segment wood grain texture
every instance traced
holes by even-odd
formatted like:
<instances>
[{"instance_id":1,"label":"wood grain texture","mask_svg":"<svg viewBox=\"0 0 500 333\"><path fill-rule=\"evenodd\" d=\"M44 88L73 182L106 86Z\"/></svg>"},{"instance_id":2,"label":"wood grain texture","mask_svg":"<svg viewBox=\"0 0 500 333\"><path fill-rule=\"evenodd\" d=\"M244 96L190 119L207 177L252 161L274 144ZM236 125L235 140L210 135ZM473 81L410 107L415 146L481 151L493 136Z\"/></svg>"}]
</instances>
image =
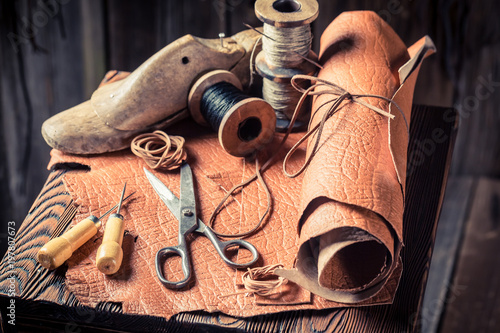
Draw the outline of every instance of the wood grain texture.
<instances>
[{"instance_id":1,"label":"wood grain texture","mask_svg":"<svg viewBox=\"0 0 500 333\"><path fill-rule=\"evenodd\" d=\"M442 116L449 110L440 108L416 106L413 111L410 141L410 160L409 165L404 237L405 247L402 252L404 267L402 278L393 305L332 309L317 311L292 311L246 318L235 318L222 314L202 312L182 313L172 317L169 321L156 317L121 314L121 307L117 304L102 303L97 309L78 306L78 301L64 288L64 273L62 269L51 272L41 269L34 259L37 250L48 238L62 232L68 226L65 216L71 216L70 197L61 181L65 171L53 171L18 234L15 271L20 277L16 313L26 325L26 330L34 330L42 326L49 327L55 331L63 331L69 325L87 331L141 331L147 326L149 331L166 331L170 330L218 332L223 331L256 332L293 332L297 331L306 332L403 332L419 330L419 311L429 266L437 219L439 215L457 124L452 120L454 113L448 114L448 119ZM0 302L8 303L8 266L5 258L0 267ZM435 142L432 153L426 154L422 149L421 142ZM4 323L6 319L4 307L0 306ZM442 130L441 134L436 141L436 130Z\"/></svg>"},{"instance_id":2,"label":"wood grain texture","mask_svg":"<svg viewBox=\"0 0 500 333\"><path fill-rule=\"evenodd\" d=\"M64 285L65 268L61 267L53 272L46 271L36 260L36 255L38 251L48 240L58 236L64 232L74 216L76 211L62 181L62 176L66 171L54 171L49 176L42 191L30 210L25 220L16 233L14 244L13 261L8 261L8 255L0 268L0 293L9 295L11 293L9 287L13 278L15 282L15 296L30 299L48 300L72 305L77 304L75 297L65 290Z\"/></svg>"},{"instance_id":3,"label":"wood grain texture","mask_svg":"<svg viewBox=\"0 0 500 333\"><path fill-rule=\"evenodd\" d=\"M500 181L496 179L480 178L474 195L465 233L461 252L457 264L455 277L446 297L447 309L442 324L442 332L500 332L500 257L497 253L500 253Z\"/></svg>"},{"instance_id":4,"label":"wood grain texture","mask_svg":"<svg viewBox=\"0 0 500 333\"><path fill-rule=\"evenodd\" d=\"M101 81L107 71L106 56L106 52L107 48L106 43L105 24L105 8L106 2L102 1L80 1L80 8L82 20L82 36L83 68L83 85L85 98L89 99Z\"/></svg>"},{"instance_id":5,"label":"wood grain texture","mask_svg":"<svg viewBox=\"0 0 500 333\"><path fill-rule=\"evenodd\" d=\"M441 317L444 313L447 302L447 296L451 286L450 284L453 278L453 272L460 248L464 228L468 215L475 188L477 183L472 177L451 177L448 183L442 211L439 221L426 290L422 306L420 319L423 332L437 332L439 327Z\"/></svg>"},{"instance_id":6,"label":"wood grain texture","mask_svg":"<svg viewBox=\"0 0 500 333\"><path fill-rule=\"evenodd\" d=\"M457 2L466 12L462 14L464 19L469 23L465 26L454 26L450 27L461 41L453 58L456 63L457 69L455 80L455 88L454 105L459 111L461 126L460 134L457 139L457 153L454 157L453 164L453 173L465 175L500 177L500 134L495 128L499 127L500 119L497 106L500 102L500 59L497 55L500 51L500 24L485 24L500 14L500 6L498 2L484 1L467 1L463 3ZM450 40L451 44L456 44L456 40Z\"/></svg>"},{"instance_id":7,"label":"wood grain texture","mask_svg":"<svg viewBox=\"0 0 500 333\"><path fill-rule=\"evenodd\" d=\"M43 7L48 2L22 1L3 1L1 5L0 33L1 73L0 109L2 113L2 127L0 131L5 143L4 149L6 157L0 161L8 176L1 181L8 184L12 207L11 214L2 216L1 231L6 230L6 221L22 221L48 175L46 168L49 158L50 147L46 145L41 135L40 128L43 121L54 114L83 101L82 88L82 66L75 65L82 62L80 42L81 23L77 1L67 1L62 5Z\"/></svg>"}]
</instances>

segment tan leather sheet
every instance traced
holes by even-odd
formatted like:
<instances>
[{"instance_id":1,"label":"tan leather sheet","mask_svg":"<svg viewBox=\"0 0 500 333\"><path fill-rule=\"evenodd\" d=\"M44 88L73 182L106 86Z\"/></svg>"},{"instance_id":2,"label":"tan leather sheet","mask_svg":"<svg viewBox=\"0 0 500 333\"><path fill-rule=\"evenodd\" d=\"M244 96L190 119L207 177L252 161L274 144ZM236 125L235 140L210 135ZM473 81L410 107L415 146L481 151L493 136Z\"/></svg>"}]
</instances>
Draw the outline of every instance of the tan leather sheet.
<instances>
[{"instance_id":1,"label":"tan leather sheet","mask_svg":"<svg viewBox=\"0 0 500 333\"><path fill-rule=\"evenodd\" d=\"M241 294L221 297L242 290L239 286L243 271L236 271L223 264L207 238L197 237L190 242L194 273L194 285L187 290L175 291L165 288L157 278L154 266L155 254L160 248L177 244L177 222L151 187L143 171L145 162L128 152L118 152L94 157L70 156L53 149L49 168L61 163L77 163L90 166L90 171L74 171L64 174L64 181L76 204L79 208L72 225L80 221L90 214L98 216L117 203L124 182L127 181L127 193L137 191L123 209L126 233L123 244L124 257L121 269L114 276L106 276L98 271L95 265L96 251L101 242L103 229L72 256L68 261L69 268L66 274L66 285L82 304L92 306L104 301L121 302L125 313L145 314L169 317L179 312L199 310L218 311L237 316L247 316L298 309L322 309L341 305L312 295L307 291L290 283L283 288L283 292L268 299ZM261 231L246 239L257 247L261 257L257 266L280 263L288 268L292 268L298 249L299 240L296 229L299 213L301 178L290 179L283 175L280 164L276 163L262 175L272 191L273 208L271 217L265 222ZM226 154L220 146L216 135L197 127L190 133L202 133L195 137L186 136L189 162L193 170L197 192L199 217L205 222L228 189L253 173L255 169L255 164ZM215 229L221 232L235 233L250 229L266 209L266 194L257 183L253 183L227 205L216 221ZM162 173L153 171L174 193L179 194L179 172ZM396 288L397 281L386 286L370 303L389 303ZM301 153L291 162L291 167L299 167ZM166 272L180 278L179 272ZM191 131L196 125L186 122ZM297 140L298 136L294 135L289 142Z\"/></svg>"}]
</instances>

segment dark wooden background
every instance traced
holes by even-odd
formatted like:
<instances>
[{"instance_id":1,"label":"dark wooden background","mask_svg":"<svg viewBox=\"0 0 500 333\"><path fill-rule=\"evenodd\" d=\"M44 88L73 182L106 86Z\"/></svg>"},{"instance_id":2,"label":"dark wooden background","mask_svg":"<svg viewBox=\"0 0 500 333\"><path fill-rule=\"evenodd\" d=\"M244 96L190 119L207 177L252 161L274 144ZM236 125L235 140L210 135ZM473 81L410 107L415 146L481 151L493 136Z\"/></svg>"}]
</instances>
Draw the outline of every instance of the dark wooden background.
<instances>
[{"instance_id":1,"label":"dark wooden background","mask_svg":"<svg viewBox=\"0 0 500 333\"><path fill-rule=\"evenodd\" d=\"M243 22L256 26L261 24L254 16L253 1L239 0L138 0L1 0L0 8L0 251L4 252L7 244L7 221L14 221L20 225L48 175L46 168L50 150L40 134L41 123L48 117L88 99L107 70L116 69L132 71L155 52L179 37L188 33L199 37L216 38L221 31L231 35L244 29ZM388 22L409 46L425 34L431 35L439 52L425 62L417 85L415 103L444 106L454 106L460 111L460 126L451 173L452 179L485 179L491 181L500 176L500 112L496 109L500 102L500 5L497 1L447 0L320 0L320 15L313 25L315 37L314 48L318 49L319 37L326 26L342 11L363 9L376 11ZM499 201L497 195L489 205L497 223ZM500 272L493 279L494 291L500 293ZM470 192L474 186L456 187ZM465 255L458 252L450 255Z\"/></svg>"}]
</instances>

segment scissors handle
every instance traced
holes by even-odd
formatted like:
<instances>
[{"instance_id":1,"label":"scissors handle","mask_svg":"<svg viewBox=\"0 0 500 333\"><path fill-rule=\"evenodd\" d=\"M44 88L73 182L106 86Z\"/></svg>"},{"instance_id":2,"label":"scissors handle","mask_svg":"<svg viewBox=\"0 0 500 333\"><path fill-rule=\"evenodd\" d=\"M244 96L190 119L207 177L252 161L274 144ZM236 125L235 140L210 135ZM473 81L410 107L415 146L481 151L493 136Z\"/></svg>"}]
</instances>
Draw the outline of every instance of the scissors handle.
<instances>
[{"instance_id":1,"label":"scissors handle","mask_svg":"<svg viewBox=\"0 0 500 333\"><path fill-rule=\"evenodd\" d=\"M212 230L208 227L200 220L198 220L199 226L197 232L204 234L211 241L219 255L224 262L231 267L236 268L245 268L250 266L258 260L259 256L258 252L254 245L244 240L238 239L230 240L226 241L222 241L216 236ZM226 254L226 250L233 247L238 247L243 248L247 250L252 254L252 258L248 262L240 263L235 262L230 259Z\"/></svg>"},{"instance_id":2,"label":"scissors handle","mask_svg":"<svg viewBox=\"0 0 500 333\"><path fill-rule=\"evenodd\" d=\"M189 283L191 276L191 263L187 249L185 239L176 246L166 247L161 249L157 252L155 261L156 267L156 272L159 279L167 288L174 289L180 289L185 287ZM181 259L182 268L184 279L177 281L171 281L166 278L164 274L163 268L168 259L175 256L179 256Z\"/></svg>"}]
</instances>

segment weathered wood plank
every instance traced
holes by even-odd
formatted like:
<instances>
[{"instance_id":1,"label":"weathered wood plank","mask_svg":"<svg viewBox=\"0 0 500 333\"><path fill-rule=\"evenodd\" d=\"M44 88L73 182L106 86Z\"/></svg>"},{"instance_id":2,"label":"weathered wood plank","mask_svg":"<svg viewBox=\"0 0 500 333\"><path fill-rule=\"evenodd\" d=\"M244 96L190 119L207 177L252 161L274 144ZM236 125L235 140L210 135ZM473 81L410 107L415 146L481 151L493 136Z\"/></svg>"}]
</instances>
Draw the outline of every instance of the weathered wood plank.
<instances>
[{"instance_id":1,"label":"weathered wood plank","mask_svg":"<svg viewBox=\"0 0 500 333\"><path fill-rule=\"evenodd\" d=\"M498 106L500 102L500 59L497 55L500 51L500 26L496 24L490 24L486 22L494 22L493 18L500 16L500 6L498 2L484 1L466 1L464 5L459 2L455 4L465 6L466 11L462 18L466 25L457 25L448 27L454 31L451 36L442 36L447 38L450 44L450 64L456 67L456 72L453 78L455 86L454 104L460 113L461 127L460 134L457 140L457 153L454 157L453 165L454 173L468 175L496 177L500 176L500 135L497 129L500 125L500 116L498 110Z\"/></svg>"},{"instance_id":2,"label":"weathered wood plank","mask_svg":"<svg viewBox=\"0 0 500 333\"><path fill-rule=\"evenodd\" d=\"M48 174L46 168L49 158L50 147L46 145L41 135L40 128L43 121L53 114L79 103L83 100L82 87L81 61L80 34L80 15L77 1L61 3L54 2L48 6L47 2L5 1L2 5L2 20L0 20L0 50L2 54L0 66L1 76L1 92L2 128L1 132L5 142L4 148L7 156L2 162L8 173L8 183L13 212L8 216L2 215L2 231L7 221L22 221Z\"/></svg>"},{"instance_id":3,"label":"weathered wood plank","mask_svg":"<svg viewBox=\"0 0 500 333\"><path fill-rule=\"evenodd\" d=\"M148 1L129 1L111 0L107 2L108 48L108 63L109 69L115 69L129 71L133 71L141 64L157 51L156 43L155 7L156 1L152 0Z\"/></svg>"},{"instance_id":4,"label":"weathered wood plank","mask_svg":"<svg viewBox=\"0 0 500 333\"><path fill-rule=\"evenodd\" d=\"M473 200L461 250L457 265L455 278L447 296L447 309L442 324L442 333L463 331L472 332L500 332L500 255L500 195L500 181L496 179L481 178L478 183Z\"/></svg>"},{"instance_id":5,"label":"weathered wood plank","mask_svg":"<svg viewBox=\"0 0 500 333\"><path fill-rule=\"evenodd\" d=\"M447 299L447 295L450 289L456 259L460 250L459 246L463 234L465 222L468 216L471 201L476 183L473 178L467 177L451 177L447 186L441 215L439 221L426 290L422 306L420 319L422 326L422 332L437 333L441 317L446 307Z\"/></svg>"},{"instance_id":6,"label":"weathered wood plank","mask_svg":"<svg viewBox=\"0 0 500 333\"><path fill-rule=\"evenodd\" d=\"M76 298L64 289L64 276L66 268L62 267L52 272L43 269L36 259L37 252L48 240L61 234L69 225L76 212L76 208L72 205L72 201L62 181L62 176L65 171L55 171L50 174L42 191L30 210L24 221L17 231L13 243L13 251L7 253L0 268L0 293L7 295L12 294L11 281L15 281L15 295L28 299L48 300L68 304L77 304Z\"/></svg>"},{"instance_id":7,"label":"weathered wood plank","mask_svg":"<svg viewBox=\"0 0 500 333\"><path fill-rule=\"evenodd\" d=\"M10 194L8 170L8 166L7 163L0 163L0 205L4 217L11 218L14 216L12 205L12 199ZM10 221L0 221L0 256L7 251L8 235L5 231L5 226ZM7 161L7 146L6 141L3 135L0 135L0 161ZM0 102L0 128L3 130L5 122L3 118L2 106ZM2 88L3 80L0 80L0 99L2 99L2 94L3 90ZM3 57L3 52L0 51L0 64L4 64Z\"/></svg>"},{"instance_id":8,"label":"weathered wood plank","mask_svg":"<svg viewBox=\"0 0 500 333\"><path fill-rule=\"evenodd\" d=\"M82 21L82 27L83 77L84 94L85 99L89 99L101 81L108 69L106 61L105 21L105 2L101 1L80 1L80 6Z\"/></svg>"},{"instance_id":9,"label":"weathered wood plank","mask_svg":"<svg viewBox=\"0 0 500 333\"><path fill-rule=\"evenodd\" d=\"M173 41L187 34L203 38L217 38L219 33L226 31L226 15L231 14L226 12L224 0L203 1L193 0L185 1L159 1L157 7L156 13L157 27L157 49L159 50Z\"/></svg>"},{"instance_id":10,"label":"weathered wood plank","mask_svg":"<svg viewBox=\"0 0 500 333\"><path fill-rule=\"evenodd\" d=\"M262 22L256 17L254 7L254 1L236 0L228 0L226 8L226 19L228 22L228 28L224 32L228 35L232 35L240 31L247 29L244 25L244 23L248 24L254 27L262 26Z\"/></svg>"},{"instance_id":11,"label":"weathered wood plank","mask_svg":"<svg viewBox=\"0 0 500 333\"><path fill-rule=\"evenodd\" d=\"M494 177L500 176L500 133L496 129L500 124L500 116L497 108L500 103L500 61L496 55L500 53L500 37L498 43L481 47L470 56L469 65L464 67L460 77L455 105L459 112L461 123L461 134L457 141L457 154L454 158L454 166L456 174L474 175L479 176L484 175Z\"/></svg>"}]
</instances>

